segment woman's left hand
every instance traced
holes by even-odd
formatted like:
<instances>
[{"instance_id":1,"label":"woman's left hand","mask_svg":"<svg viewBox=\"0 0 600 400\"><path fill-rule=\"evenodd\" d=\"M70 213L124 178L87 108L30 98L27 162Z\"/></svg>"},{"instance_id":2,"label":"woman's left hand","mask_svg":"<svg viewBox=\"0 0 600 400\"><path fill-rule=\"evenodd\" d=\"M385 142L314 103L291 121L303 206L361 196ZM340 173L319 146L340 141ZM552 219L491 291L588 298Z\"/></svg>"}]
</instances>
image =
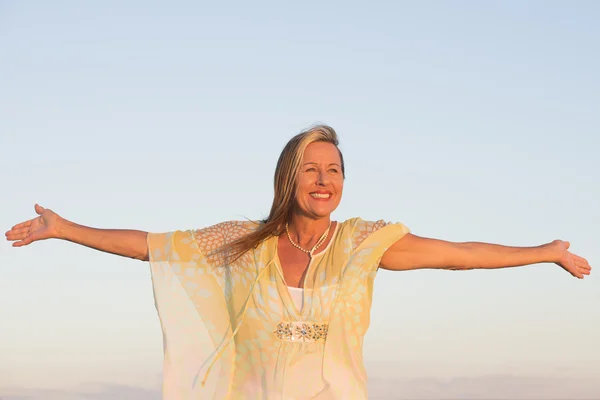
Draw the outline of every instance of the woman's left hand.
<instances>
[{"instance_id":1,"label":"woman's left hand","mask_svg":"<svg viewBox=\"0 0 600 400\"><path fill-rule=\"evenodd\" d=\"M557 239L547 245L552 248L554 256L552 261L554 262L568 272L573 276L583 280L584 275L589 275L591 271L591 267L587 260L569 251L570 243L566 241L558 240Z\"/></svg>"}]
</instances>

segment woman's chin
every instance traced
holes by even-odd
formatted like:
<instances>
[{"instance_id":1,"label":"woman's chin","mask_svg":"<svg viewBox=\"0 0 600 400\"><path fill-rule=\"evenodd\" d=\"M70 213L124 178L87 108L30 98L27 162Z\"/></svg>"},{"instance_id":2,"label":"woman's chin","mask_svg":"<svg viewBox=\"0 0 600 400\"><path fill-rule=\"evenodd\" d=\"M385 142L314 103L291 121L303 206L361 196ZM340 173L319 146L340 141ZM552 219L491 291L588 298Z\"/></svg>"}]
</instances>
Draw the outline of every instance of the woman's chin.
<instances>
[{"instance_id":1,"label":"woman's chin","mask_svg":"<svg viewBox=\"0 0 600 400\"><path fill-rule=\"evenodd\" d=\"M330 216L334 210L335 209L329 208L318 208L320 209L315 209L311 210L311 214L320 219L330 217Z\"/></svg>"},{"instance_id":2,"label":"woman's chin","mask_svg":"<svg viewBox=\"0 0 600 400\"><path fill-rule=\"evenodd\" d=\"M334 212L337 207L337 204L331 204L333 203L325 204L325 202L322 204L308 204L303 207L297 207L296 210L299 214L307 216L316 219L328 218Z\"/></svg>"}]
</instances>

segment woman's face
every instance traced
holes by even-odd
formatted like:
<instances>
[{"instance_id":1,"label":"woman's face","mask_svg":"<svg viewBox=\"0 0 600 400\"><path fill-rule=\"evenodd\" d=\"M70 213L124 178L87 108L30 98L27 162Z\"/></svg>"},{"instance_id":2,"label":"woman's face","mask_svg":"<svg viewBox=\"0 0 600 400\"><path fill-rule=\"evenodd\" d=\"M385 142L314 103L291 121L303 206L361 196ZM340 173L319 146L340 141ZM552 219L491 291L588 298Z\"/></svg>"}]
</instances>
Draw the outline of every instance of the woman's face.
<instances>
[{"instance_id":1,"label":"woman's face","mask_svg":"<svg viewBox=\"0 0 600 400\"><path fill-rule=\"evenodd\" d=\"M341 165L341 159L337 147L331 143L323 142L313 142L307 146L298 179L296 194L296 212L308 217L316 219L327 217L336 209L340 202L342 194L344 181Z\"/></svg>"}]
</instances>

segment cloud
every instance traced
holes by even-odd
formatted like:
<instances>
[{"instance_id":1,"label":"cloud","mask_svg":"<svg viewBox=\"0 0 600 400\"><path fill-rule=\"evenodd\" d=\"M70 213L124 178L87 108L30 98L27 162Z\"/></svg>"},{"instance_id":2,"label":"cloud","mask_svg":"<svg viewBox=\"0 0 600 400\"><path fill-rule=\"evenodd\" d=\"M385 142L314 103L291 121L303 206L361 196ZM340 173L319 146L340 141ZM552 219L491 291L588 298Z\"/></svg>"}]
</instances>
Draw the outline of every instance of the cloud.
<instances>
[{"instance_id":1,"label":"cloud","mask_svg":"<svg viewBox=\"0 0 600 400\"><path fill-rule=\"evenodd\" d=\"M0 388L0 400L161 400L161 393L160 389L148 389L115 384L92 384L76 389L69 390L49 389L36 389L14 388Z\"/></svg>"},{"instance_id":2,"label":"cloud","mask_svg":"<svg viewBox=\"0 0 600 400\"><path fill-rule=\"evenodd\" d=\"M458 377L446 380L427 378L400 380L372 378L369 384L369 400L500 400L555 400L559 399L580 400L600 400L600 382L589 378L517 376L516 375L489 375L477 377ZM0 388L0 400L161 400L161 389L150 389L114 384L89 384L72 390L46 389Z\"/></svg>"},{"instance_id":3,"label":"cloud","mask_svg":"<svg viewBox=\"0 0 600 400\"><path fill-rule=\"evenodd\" d=\"M600 399L600 383L590 378L566 378L505 375L489 375L477 377L459 377L446 380L427 378L404 380L393 380L371 379L369 385L369 400L426 400L430 399L443 400L485 400L500 399L507 400L546 399L550 400L565 399L575 400L584 399Z\"/></svg>"}]
</instances>

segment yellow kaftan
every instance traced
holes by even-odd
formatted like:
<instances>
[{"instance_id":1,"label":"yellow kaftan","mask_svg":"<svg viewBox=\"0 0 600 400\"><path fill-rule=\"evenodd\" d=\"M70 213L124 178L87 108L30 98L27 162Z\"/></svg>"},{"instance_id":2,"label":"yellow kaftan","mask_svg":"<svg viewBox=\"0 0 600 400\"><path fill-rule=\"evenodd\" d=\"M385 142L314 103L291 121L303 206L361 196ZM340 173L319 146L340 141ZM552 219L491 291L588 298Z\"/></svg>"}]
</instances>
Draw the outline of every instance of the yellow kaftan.
<instances>
[{"instance_id":1,"label":"yellow kaftan","mask_svg":"<svg viewBox=\"0 0 600 400\"><path fill-rule=\"evenodd\" d=\"M164 354L163 397L168 400L203 399L367 399L367 378L362 355L363 338L369 326L373 284L379 261L386 249L408 232L405 225L366 221L356 218L337 224L327 248L313 257L305 276L303 307L298 310L285 283L277 253L277 237L271 237L230 265L224 265L223 258L213 253L215 249L240 237L258 227L258 223L243 221L226 222L203 229L147 235L155 301L163 332Z\"/></svg>"}]
</instances>

